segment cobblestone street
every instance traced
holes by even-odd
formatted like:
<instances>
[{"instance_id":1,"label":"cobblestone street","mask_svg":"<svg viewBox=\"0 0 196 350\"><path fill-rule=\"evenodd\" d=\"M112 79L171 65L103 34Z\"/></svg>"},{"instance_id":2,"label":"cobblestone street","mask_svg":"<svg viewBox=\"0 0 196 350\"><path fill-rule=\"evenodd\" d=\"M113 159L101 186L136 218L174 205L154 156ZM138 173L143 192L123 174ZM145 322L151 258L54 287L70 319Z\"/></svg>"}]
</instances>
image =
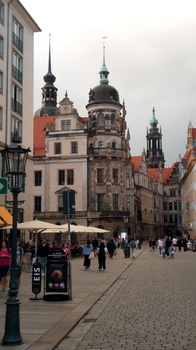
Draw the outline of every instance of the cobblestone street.
<instances>
[{"instance_id":1,"label":"cobblestone street","mask_svg":"<svg viewBox=\"0 0 196 350\"><path fill-rule=\"evenodd\" d=\"M158 250L151 253L147 247L133 262L112 286L90 310L73 330L56 348L56 350L74 349L81 350L87 349L106 350L116 350L120 349L128 350L132 349L137 350L161 350L165 349L170 350L196 350L196 253L192 252L176 252L175 259L164 259L159 255Z\"/></svg>"}]
</instances>

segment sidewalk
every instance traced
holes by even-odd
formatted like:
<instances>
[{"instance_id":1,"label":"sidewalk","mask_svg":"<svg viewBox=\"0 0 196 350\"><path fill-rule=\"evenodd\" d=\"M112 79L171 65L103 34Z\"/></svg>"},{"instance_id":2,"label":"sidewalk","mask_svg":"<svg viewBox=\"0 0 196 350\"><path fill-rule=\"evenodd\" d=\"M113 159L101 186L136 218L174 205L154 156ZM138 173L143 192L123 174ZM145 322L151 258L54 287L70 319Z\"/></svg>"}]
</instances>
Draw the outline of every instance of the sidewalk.
<instances>
[{"instance_id":1,"label":"sidewalk","mask_svg":"<svg viewBox=\"0 0 196 350\"><path fill-rule=\"evenodd\" d=\"M31 272L22 271L21 285L18 296L21 302L20 309L20 329L24 344L17 346L17 350L24 350L28 349L33 350L51 350L65 337L96 302L121 275L133 261L131 258L124 258L123 250L119 249L117 255L112 259L107 258L106 267L106 271L99 271L97 258L91 260L91 266L89 270L85 270L83 266L83 258L76 258L72 259L72 300L60 301L28 300L35 297L31 290L32 286L32 276ZM0 292L0 338L3 338L5 326L5 317L6 307L5 303L7 299L6 293ZM0 345L0 349L4 349L13 350L13 345L12 347ZM136 258L143 251L144 247L136 252ZM38 298L43 296L43 286L42 291L38 296Z\"/></svg>"}]
</instances>

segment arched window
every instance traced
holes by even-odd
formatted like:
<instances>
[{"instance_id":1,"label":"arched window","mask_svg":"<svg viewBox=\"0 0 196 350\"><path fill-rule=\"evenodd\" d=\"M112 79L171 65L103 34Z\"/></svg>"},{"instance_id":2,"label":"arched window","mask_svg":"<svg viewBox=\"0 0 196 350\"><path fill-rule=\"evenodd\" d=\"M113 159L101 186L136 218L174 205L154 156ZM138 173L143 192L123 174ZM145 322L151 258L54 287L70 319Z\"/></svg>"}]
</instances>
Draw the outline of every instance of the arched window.
<instances>
[{"instance_id":1,"label":"arched window","mask_svg":"<svg viewBox=\"0 0 196 350\"><path fill-rule=\"evenodd\" d=\"M103 148L104 146L104 145L103 141L99 141L98 144L98 148Z\"/></svg>"},{"instance_id":2,"label":"arched window","mask_svg":"<svg viewBox=\"0 0 196 350\"><path fill-rule=\"evenodd\" d=\"M112 114L111 117L111 123L112 125L115 124L116 119L116 115L114 114Z\"/></svg>"},{"instance_id":3,"label":"arched window","mask_svg":"<svg viewBox=\"0 0 196 350\"><path fill-rule=\"evenodd\" d=\"M103 113L99 113L98 116L98 124L100 124L104 125L105 121L105 119Z\"/></svg>"}]
</instances>

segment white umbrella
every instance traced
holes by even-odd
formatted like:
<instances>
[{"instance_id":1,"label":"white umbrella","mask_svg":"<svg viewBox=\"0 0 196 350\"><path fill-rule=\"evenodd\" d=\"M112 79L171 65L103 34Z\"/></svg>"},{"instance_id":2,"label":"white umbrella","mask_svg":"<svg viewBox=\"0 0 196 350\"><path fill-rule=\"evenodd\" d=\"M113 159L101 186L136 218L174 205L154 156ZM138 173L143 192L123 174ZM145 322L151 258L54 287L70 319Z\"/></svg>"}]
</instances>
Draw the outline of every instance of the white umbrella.
<instances>
[{"instance_id":1,"label":"white umbrella","mask_svg":"<svg viewBox=\"0 0 196 350\"><path fill-rule=\"evenodd\" d=\"M36 219L36 220L20 223L17 224L17 229L22 230L29 230L34 232L35 234L40 233L47 229L58 229L59 226L48 222L42 221ZM37 254L37 235L35 235L35 254ZM12 225L4 227L0 228L2 229L12 229Z\"/></svg>"},{"instance_id":2,"label":"white umbrella","mask_svg":"<svg viewBox=\"0 0 196 350\"><path fill-rule=\"evenodd\" d=\"M109 233L110 231L103 229L98 228L89 226L75 225L70 225L70 232L81 233ZM59 231L63 230L61 229L67 230L68 233L68 224L63 224L65 225L60 225L59 227Z\"/></svg>"}]
</instances>

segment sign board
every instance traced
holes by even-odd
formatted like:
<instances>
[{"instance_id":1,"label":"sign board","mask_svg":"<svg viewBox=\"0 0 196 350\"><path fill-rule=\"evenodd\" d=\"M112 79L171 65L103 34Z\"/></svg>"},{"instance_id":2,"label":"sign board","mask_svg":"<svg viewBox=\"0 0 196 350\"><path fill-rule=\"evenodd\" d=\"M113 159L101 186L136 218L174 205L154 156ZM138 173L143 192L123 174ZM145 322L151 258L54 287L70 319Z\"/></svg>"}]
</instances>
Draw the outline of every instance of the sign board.
<instances>
[{"instance_id":1,"label":"sign board","mask_svg":"<svg viewBox=\"0 0 196 350\"><path fill-rule=\"evenodd\" d=\"M67 261L50 260L52 261L47 261L46 281L46 292L59 292L63 293L67 292Z\"/></svg>"},{"instance_id":2,"label":"sign board","mask_svg":"<svg viewBox=\"0 0 196 350\"><path fill-rule=\"evenodd\" d=\"M32 278L32 292L37 295L38 294L41 292L41 264L39 262L35 262L33 265Z\"/></svg>"},{"instance_id":3,"label":"sign board","mask_svg":"<svg viewBox=\"0 0 196 350\"><path fill-rule=\"evenodd\" d=\"M0 178L0 194L6 194L7 192L8 186L8 182L7 178Z\"/></svg>"}]
</instances>

